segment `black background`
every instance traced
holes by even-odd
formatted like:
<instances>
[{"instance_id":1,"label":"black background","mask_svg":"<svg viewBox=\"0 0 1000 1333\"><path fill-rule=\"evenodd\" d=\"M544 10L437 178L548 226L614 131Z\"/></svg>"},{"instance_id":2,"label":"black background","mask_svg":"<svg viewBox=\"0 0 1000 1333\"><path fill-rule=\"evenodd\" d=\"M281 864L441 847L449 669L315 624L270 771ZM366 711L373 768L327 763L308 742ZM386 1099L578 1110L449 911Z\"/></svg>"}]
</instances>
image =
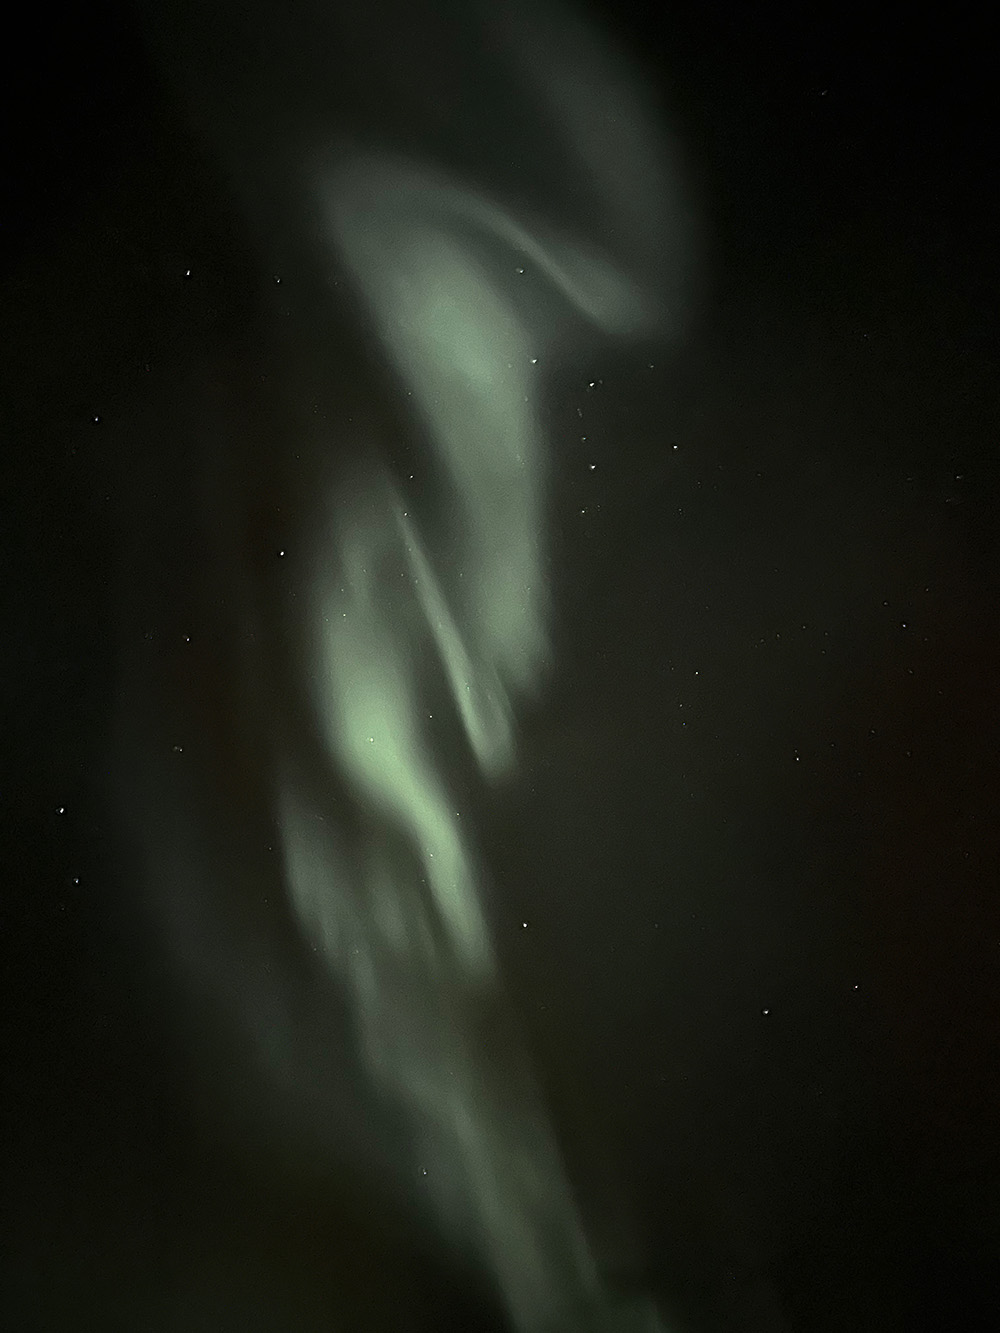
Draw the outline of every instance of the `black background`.
<instances>
[{"instance_id":1,"label":"black background","mask_svg":"<svg viewBox=\"0 0 1000 1333\"><path fill-rule=\"evenodd\" d=\"M567 442L554 485L562 666L549 701L526 726L522 774L485 830L500 947L608 1263L660 1292L692 1329L903 1330L992 1327L1000 1222L998 1154L997 558L995 138L986 39L955 6L932 16L768 3L615 13L614 25L658 76L692 169L704 232L704 270L688 333L672 352L601 357L559 383L552 413ZM91 5L55 22L47 12L4 44L0 490L4 1008L4 1325L13 1329L392 1329L488 1326L474 1289L360 1177L234 1147L205 1103L188 1020L176 1020L171 975L147 940L107 799L123 555L143 523L133 499L170 428L137 445L134 428L190 381L246 382L244 318L255 302L252 249L228 218L225 189L190 141L128 13ZM189 439L157 481L158 533L181 521ZM568 442L582 402L601 465L592 477Z\"/></svg>"}]
</instances>

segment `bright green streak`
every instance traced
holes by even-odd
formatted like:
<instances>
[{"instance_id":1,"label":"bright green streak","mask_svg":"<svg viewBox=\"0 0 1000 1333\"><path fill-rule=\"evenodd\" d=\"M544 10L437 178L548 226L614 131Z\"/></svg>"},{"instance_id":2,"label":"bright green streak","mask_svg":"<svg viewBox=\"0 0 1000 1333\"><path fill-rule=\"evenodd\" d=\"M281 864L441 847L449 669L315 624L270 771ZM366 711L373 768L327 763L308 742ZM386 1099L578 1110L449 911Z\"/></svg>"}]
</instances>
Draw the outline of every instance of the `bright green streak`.
<instances>
[{"instance_id":1,"label":"bright green streak","mask_svg":"<svg viewBox=\"0 0 1000 1333\"><path fill-rule=\"evenodd\" d=\"M447 781L448 764L425 693L429 673L444 681L482 774L495 781L513 766L517 700L540 687L550 656L544 566L547 445L539 422L539 383L564 329L587 321L621 335L647 323L655 314L637 289L606 260L480 198L398 162L366 158L338 171L325 196L333 239L363 301L365 313L426 432L457 503L452 528L433 543L420 536L396 482L375 466L335 502L310 589L315 636L312 669L326 750L385 839L371 850L360 880L340 874L322 827L293 791L285 792L284 827L289 881L303 924L349 989L369 1070L388 1095L408 1105L417 1127L428 1187L443 1227L484 1254L502 1286L515 1326L525 1332L585 1327L569 1310L601 1306L599 1285L553 1138L507 1012L479 897L473 845ZM418 873L395 862L388 846L408 847ZM618 1318L585 1326L625 1328Z\"/></svg>"}]
</instances>

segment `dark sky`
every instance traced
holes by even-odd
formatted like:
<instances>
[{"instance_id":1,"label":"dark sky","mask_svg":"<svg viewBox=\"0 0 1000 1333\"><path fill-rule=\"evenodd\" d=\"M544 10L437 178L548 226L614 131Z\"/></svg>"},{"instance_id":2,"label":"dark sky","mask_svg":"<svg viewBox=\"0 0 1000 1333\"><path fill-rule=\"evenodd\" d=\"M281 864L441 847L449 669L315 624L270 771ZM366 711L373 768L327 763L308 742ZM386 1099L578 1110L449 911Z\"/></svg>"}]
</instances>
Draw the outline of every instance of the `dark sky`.
<instances>
[{"instance_id":1,"label":"dark sky","mask_svg":"<svg viewBox=\"0 0 1000 1333\"><path fill-rule=\"evenodd\" d=\"M612 1267L659 1294L691 1333L991 1328L1000 1240L1000 1064L998 541L996 167L987 42L956 6L928 18L766 2L616 13L620 34L656 76L690 166L702 254L688 328L672 349L611 349L567 370L552 388L554 561L560 665L550 696L526 720L520 777L481 819L498 944L587 1215ZM281 533L271 490L290 485L270 460L281 403L321 360L304 260L295 332L272 336L267 264L222 172L189 130L129 13L91 6L55 25L47 12L4 48L5 141L0 174L0 562L4 964L2 1112L11 1159L5 1182L3 1324L13 1330L399 1330L500 1328L479 1288L399 1208L391 1149L380 1181L349 1146L330 1155L288 1121L287 1096L259 1090L240 1052L184 994L136 891L142 859L116 824L114 726L120 643L162 640L202 574L194 532L226 482L222 454L247 474L214 540L248 564ZM234 827L220 877L238 880L271 826L253 753L240 751L216 805ZM195 667L191 707L224 755L238 659L227 646ZM326 411L379 398L346 323ZM572 432L582 404L593 448L584 465ZM249 873L255 892L281 888L268 864ZM267 934L263 908L238 929Z\"/></svg>"}]
</instances>

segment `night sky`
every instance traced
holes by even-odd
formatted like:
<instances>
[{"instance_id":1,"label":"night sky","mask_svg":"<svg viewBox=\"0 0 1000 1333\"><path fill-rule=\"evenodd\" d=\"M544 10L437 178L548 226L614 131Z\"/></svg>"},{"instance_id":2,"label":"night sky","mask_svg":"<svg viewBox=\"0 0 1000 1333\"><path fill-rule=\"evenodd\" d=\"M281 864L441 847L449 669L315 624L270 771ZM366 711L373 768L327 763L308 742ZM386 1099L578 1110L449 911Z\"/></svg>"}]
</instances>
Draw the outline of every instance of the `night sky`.
<instances>
[{"instance_id":1,"label":"night sky","mask_svg":"<svg viewBox=\"0 0 1000 1333\"><path fill-rule=\"evenodd\" d=\"M556 453L550 501L558 665L546 696L525 715L518 777L477 812L497 946L596 1246L619 1283L656 1292L681 1333L968 1330L991 1327L1000 1289L1000 825L1000 642L996 161L986 38L954 6L931 19L766 1L763 5L681 4L650 15L606 4L621 38L656 79L687 166L699 240L687 321L670 346L597 348L558 373L547 406ZM383 420L385 391L342 310L331 334L293 240L279 237L293 313L276 332L272 266L219 165L196 139L130 13L102 4L68 18L42 14L5 45L0 183L0 626L3 1004L1 1120L5 1153L0 1322L12 1331L501 1330L486 1283L453 1260L407 1210L388 1128L381 1177L353 1147L365 1097L343 1096L333 1152L287 1088L268 1089L237 1040L189 998L139 892L142 858L117 821L114 736L123 644L177 684L166 642L203 573L195 529L219 512L215 543L278 603L296 591L268 562L302 496L275 461L285 400L302 397L333 422L350 410ZM217 651L184 667L185 725L207 755L203 817L226 823L216 915L277 974L290 953L260 755L237 746L241 654L222 630ZM320 383L318 342L336 347L334 380Z\"/></svg>"}]
</instances>

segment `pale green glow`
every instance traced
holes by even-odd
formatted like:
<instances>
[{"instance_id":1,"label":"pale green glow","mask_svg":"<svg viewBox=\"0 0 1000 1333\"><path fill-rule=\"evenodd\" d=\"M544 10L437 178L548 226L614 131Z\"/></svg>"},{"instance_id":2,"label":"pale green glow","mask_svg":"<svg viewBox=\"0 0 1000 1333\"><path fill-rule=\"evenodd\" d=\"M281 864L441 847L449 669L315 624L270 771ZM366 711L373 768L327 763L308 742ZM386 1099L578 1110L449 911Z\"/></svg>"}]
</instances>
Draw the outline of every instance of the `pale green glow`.
<instances>
[{"instance_id":1,"label":"pale green glow","mask_svg":"<svg viewBox=\"0 0 1000 1333\"><path fill-rule=\"evenodd\" d=\"M560 353L562 331L576 323L623 336L655 321L657 304L608 258L433 173L402 162L367 156L342 162L321 188L331 244L350 274L365 314L426 432L457 506L450 531L422 536L392 479L373 465L351 492L332 497L329 525L316 555L311 588L315 702L329 756L382 836L374 838L360 875L339 865L324 824L291 786L282 795L287 878L303 926L349 990L369 1071L382 1089L410 1109L426 1168L425 1184L443 1228L480 1251L492 1267L519 1331L625 1327L619 1316L580 1322L569 1312L602 1305L600 1288L558 1152L506 1006L480 900L473 841L447 780L449 768L425 694L429 673L445 683L483 776L495 781L514 765L517 700L538 689L550 663L548 591L544 575L547 451L539 416L542 366ZM593 98L575 99L581 123L593 126ZM388 848L407 846L419 871L408 870ZM652 1315L634 1313L629 1328L656 1328ZM633 125L629 141L648 149L647 130ZM575 114L563 83L563 115ZM580 149L592 170L596 149Z\"/></svg>"}]
</instances>

